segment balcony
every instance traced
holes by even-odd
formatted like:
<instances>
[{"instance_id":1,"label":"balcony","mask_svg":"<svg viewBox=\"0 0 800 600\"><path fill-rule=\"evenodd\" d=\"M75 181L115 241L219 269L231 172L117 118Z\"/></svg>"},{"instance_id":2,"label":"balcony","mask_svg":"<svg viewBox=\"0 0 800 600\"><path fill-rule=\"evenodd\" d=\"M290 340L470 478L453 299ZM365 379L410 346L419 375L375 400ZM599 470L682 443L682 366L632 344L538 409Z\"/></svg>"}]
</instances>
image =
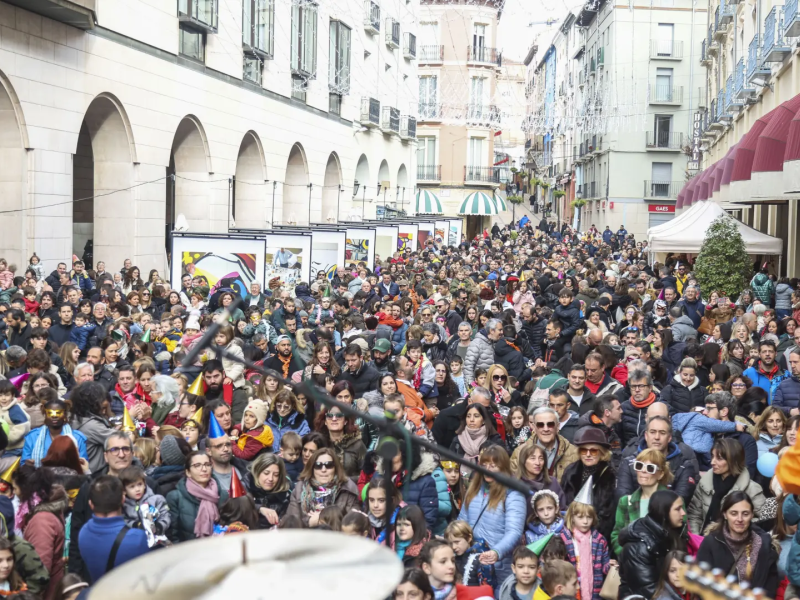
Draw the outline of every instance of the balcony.
<instances>
[{"instance_id":1,"label":"balcony","mask_svg":"<svg viewBox=\"0 0 800 600\"><path fill-rule=\"evenodd\" d=\"M385 42L388 47L395 49L400 47L400 23L392 18L386 18L385 23L386 30L385 37Z\"/></svg>"},{"instance_id":2,"label":"balcony","mask_svg":"<svg viewBox=\"0 0 800 600\"><path fill-rule=\"evenodd\" d=\"M660 60L681 60L683 57L683 41L667 40L651 40L651 47L650 58ZM701 53L701 64L703 60L703 56ZM703 44L702 47L704 51L705 45Z\"/></svg>"},{"instance_id":3,"label":"balcony","mask_svg":"<svg viewBox=\"0 0 800 600\"><path fill-rule=\"evenodd\" d=\"M396 108L388 106L384 106L381 110L381 120L380 127L384 133L392 133L399 134L400 124L400 111Z\"/></svg>"},{"instance_id":4,"label":"balcony","mask_svg":"<svg viewBox=\"0 0 800 600\"><path fill-rule=\"evenodd\" d=\"M671 83L657 83L649 85L649 103L661 105L681 105L683 100L683 86L672 86Z\"/></svg>"},{"instance_id":5,"label":"balcony","mask_svg":"<svg viewBox=\"0 0 800 600\"><path fill-rule=\"evenodd\" d=\"M187 25L193 29L199 31L212 33L216 33L218 28L218 9L217 0L179 0L178 5L178 14L179 22Z\"/></svg>"},{"instance_id":6,"label":"balcony","mask_svg":"<svg viewBox=\"0 0 800 600\"><path fill-rule=\"evenodd\" d=\"M403 50L404 58L411 60L415 59L417 54L416 41L416 36L411 33L404 33L404 39Z\"/></svg>"},{"instance_id":7,"label":"balcony","mask_svg":"<svg viewBox=\"0 0 800 600\"><path fill-rule=\"evenodd\" d=\"M417 165L417 182L437 182L441 181L441 165Z\"/></svg>"},{"instance_id":8,"label":"balcony","mask_svg":"<svg viewBox=\"0 0 800 600\"><path fill-rule=\"evenodd\" d=\"M499 125L500 119L499 109L495 105L473 104L468 104L466 118L467 122L473 124L487 126L489 127Z\"/></svg>"},{"instance_id":9,"label":"balcony","mask_svg":"<svg viewBox=\"0 0 800 600\"><path fill-rule=\"evenodd\" d=\"M717 7L714 14L715 28L714 34L715 38L723 43L727 35L727 25L721 21L722 9L724 9L724 4Z\"/></svg>"},{"instance_id":10,"label":"balcony","mask_svg":"<svg viewBox=\"0 0 800 600\"><path fill-rule=\"evenodd\" d=\"M735 98L745 101L756 94L755 88L752 87L746 77L746 70L744 58L741 58L737 63L734 70L734 89L733 93Z\"/></svg>"},{"instance_id":11,"label":"balcony","mask_svg":"<svg viewBox=\"0 0 800 600\"><path fill-rule=\"evenodd\" d=\"M380 7L374 2L370 0L365 0L365 5L364 28L367 33L371 35L378 35L380 32Z\"/></svg>"},{"instance_id":12,"label":"balcony","mask_svg":"<svg viewBox=\"0 0 800 600\"><path fill-rule=\"evenodd\" d=\"M493 167L473 166L469 165L464 167L464 183L467 184L473 183L482 184L500 184L499 171Z\"/></svg>"},{"instance_id":13,"label":"balcony","mask_svg":"<svg viewBox=\"0 0 800 600\"><path fill-rule=\"evenodd\" d=\"M14 5L47 18L84 30L94 29L96 22L96 0L4 0L9 4Z\"/></svg>"},{"instance_id":14,"label":"balcony","mask_svg":"<svg viewBox=\"0 0 800 600\"><path fill-rule=\"evenodd\" d=\"M791 54L792 49L783 37L783 14L782 7L774 5L767 15L764 22L764 41L762 49L762 59L763 63L781 63Z\"/></svg>"},{"instance_id":15,"label":"balcony","mask_svg":"<svg viewBox=\"0 0 800 600\"><path fill-rule=\"evenodd\" d=\"M418 115L419 121L441 121L442 105L439 103L426 103L420 102L418 105Z\"/></svg>"},{"instance_id":16,"label":"balcony","mask_svg":"<svg viewBox=\"0 0 800 600\"><path fill-rule=\"evenodd\" d=\"M496 48L490 48L482 46L468 46L468 62L491 64L499 66L500 65L498 52Z\"/></svg>"},{"instance_id":17,"label":"balcony","mask_svg":"<svg viewBox=\"0 0 800 600\"><path fill-rule=\"evenodd\" d=\"M751 41L748 48L747 75L747 82L757 85L762 85L767 82L771 74L771 69L763 65L759 36L756 34Z\"/></svg>"},{"instance_id":18,"label":"balcony","mask_svg":"<svg viewBox=\"0 0 800 600\"><path fill-rule=\"evenodd\" d=\"M798 0L786 0L785 3L783 12L784 32L784 37L796 37L800 36L800 14L798 14Z\"/></svg>"},{"instance_id":19,"label":"balcony","mask_svg":"<svg viewBox=\"0 0 800 600\"><path fill-rule=\"evenodd\" d=\"M421 64L441 63L443 60L443 45L422 45L417 47L417 59L420 65Z\"/></svg>"},{"instance_id":20,"label":"balcony","mask_svg":"<svg viewBox=\"0 0 800 600\"><path fill-rule=\"evenodd\" d=\"M701 45L700 64L704 66L709 67L713 65L713 60L707 51L707 39L703 39Z\"/></svg>"},{"instance_id":21,"label":"balcony","mask_svg":"<svg viewBox=\"0 0 800 600\"><path fill-rule=\"evenodd\" d=\"M416 119L408 115L402 115L400 122L400 135L401 139L407 140L411 140L416 138Z\"/></svg>"},{"instance_id":22,"label":"balcony","mask_svg":"<svg viewBox=\"0 0 800 600\"><path fill-rule=\"evenodd\" d=\"M648 199L652 198L669 199L676 199L679 191L683 187L685 182L681 181L660 181L644 180L644 198Z\"/></svg>"},{"instance_id":23,"label":"balcony","mask_svg":"<svg viewBox=\"0 0 800 600\"><path fill-rule=\"evenodd\" d=\"M706 49L709 56L716 56L719 50L719 45L715 38L714 33L714 23L708 26L708 31L706 41L707 42Z\"/></svg>"},{"instance_id":24,"label":"balcony","mask_svg":"<svg viewBox=\"0 0 800 600\"><path fill-rule=\"evenodd\" d=\"M719 22L721 26L724 25L726 26L733 21L734 17L735 10L733 6L736 3L731 3L726 0L720 0L720 18Z\"/></svg>"},{"instance_id":25,"label":"balcony","mask_svg":"<svg viewBox=\"0 0 800 600\"><path fill-rule=\"evenodd\" d=\"M732 120L733 116L728 110L726 100L726 93L725 88L720 88L718 94L716 107L717 105L718 113L717 118L719 122L725 125L729 124Z\"/></svg>"},{"instance_id":26,"label":"balcony","mask_svg":"<svg viewBox=\"0 0 800 600\"><path fill-rule=\"evenodd\" d=\"M604 68L604 47L602 47L597 49L597 65L598 69L600 69Z\"/></svg>"},{"instance_id":27,"label":"balcony","mask_svg":"<svg viewBox=\"0 0 800 600\"><path fill-rule=\"evenodd\" d=\"M362 99L360 120L362 125L372 128L377 128L380 124L380 118L381 110L380 101L374 98L364 97Z\"/></svg>"},{"instance_id":28,"label":"balcony","mask_svg":"<svg viewBox=\"0 0 800 600\"><path fill-rule=\"evenodd\" d=\"M735 92L734 76L729 74L725 88L725 110L732 115L737 114L743 107L743 102L738 97Z\"/></svg>"},{"instance_id":29,"label":"balcony","mask_svg":"<svg viewBox=\"0 0 800 600\"><path fill-rule=\"evenodd\" d=\"M671 132L667 130L660 130L658 131L648 131L646 134L646 149L656 151L680 151L684 144L684 134L680 132Z\"/></svg>"}]
</instances>

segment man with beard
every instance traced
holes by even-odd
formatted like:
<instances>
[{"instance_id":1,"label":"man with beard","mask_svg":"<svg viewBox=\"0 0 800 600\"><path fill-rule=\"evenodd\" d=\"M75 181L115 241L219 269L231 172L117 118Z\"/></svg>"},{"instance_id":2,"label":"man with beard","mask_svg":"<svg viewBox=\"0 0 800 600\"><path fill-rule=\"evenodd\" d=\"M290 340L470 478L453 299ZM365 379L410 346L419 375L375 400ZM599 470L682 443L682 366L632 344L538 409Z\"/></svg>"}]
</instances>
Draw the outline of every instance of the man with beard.
<instances>
[{"instance_id":1,"label":"man with beard","mask_svg":"<svg viewBox=\"0 0 800 600\"><path fill-rule=\"evenodd\" d=\"M535 359L542 357L542 346L544 339L547 322L544 319L540 318L533 305L526 303L522 305L521 314L522 325L519 331L519 335L524 338L527 343L530 347Z\"/></svg>"},{"instance_id":2,"label":"man with beard","mask_svg":"<svg viewBox=\"0 0 800 600\"><path fill-rule=\"evenodd\" d=\"M58 316L58 310L55 305L57 299L54 293L49 291L45 291L41 295L38 313L39 318L50 317L54 323Z\"/></svg>"},{"instance_id":3,"label":"man with beard","mask_svg":"<svg viewBox=\"0 0 800 600\"><path fill-rule=\"evenodd\" d=\"M205 399L207 403L216 400L222 401L231 409L233 421L237 424L241 422L244 411L248 403L248 396L245 388L234 389L232 382L225 374L221 360L213 359L205 362L202 369L202 375L206 386Z\"/></svg>"},{"instance_id":4,"label":"man with beard","mask_svg":"<svg viewBox=\"0 0 800 600\"><path fill-rule=\"evenodd\" d=\"M377 386L380 375L376 367L363 360L362 351L361 347L354 343L347 346L344 352L346 367L341 373L336 381L344 380L350 382L354 390L355 399L361 398L366 392L377 389Z\"/></svg>"},{"instance_id":5,"label":"man with beard","mask_svg":"<svg viewBox=\"0 0 800 600\"><path fill-rule=\"evenodd\" d=\"M301 369L301 368L293 353L291 338L287 335L279 335L275 345L276 349L276 353L268 358L264 362L264 367L276 371L279 375L285 379L289 379L293 373Z\"/></svg>"},{"instance_id":6,"label":"man with beard","mask_svg":"<svg viewBox=\"0 0 800 600\"><path fill-rule=\"evenodd\" d=\"M372 351L373 365L378 371L381 376L389 372L391 364L392 349L391 344L386 338L380 338L376 340Z\"/></svg>"},{"instance_id":7,"label":"man with beard","mask_svg":"<svg viewBox=\"0 0 800 600\"><path fill-rule=\"evenodd\" d=\"M455 332L460 324L462 319L456 311L450 310L450 303L445 299L443 298L438 300L436 305L438 316L444 317L448 331Z\"/></svg>"},{"instance_id":8,"label":"man with beard","mask_svg":"<svg viewBox=\"0 0 800 600\"><path fill-rule=\"evenodd\" d=\"M776 353L776 344L770 340L765 340L760 342L758 346L759 354L759 359L757 363L745 370L743 375L750 378L754 385L760 387L770 395L773 380L783 374L775 361Z\"/></svg>"},{"instance_id":9,"label":"man with beard","mask_svg":"<svg viewBox=\"0 0 800 600\"><path fill-rule=\"evenodd\" d=\"M209 437L206 442L206 450L212 462L212 470L214 475L221 484L223 490L229 490L234 469L236 470L237 476L241 479L246 469L240 464L235 465L232 449L232 442L229 436L223 433L222 435L214 438Z\"/></svg>"}]
</instances>

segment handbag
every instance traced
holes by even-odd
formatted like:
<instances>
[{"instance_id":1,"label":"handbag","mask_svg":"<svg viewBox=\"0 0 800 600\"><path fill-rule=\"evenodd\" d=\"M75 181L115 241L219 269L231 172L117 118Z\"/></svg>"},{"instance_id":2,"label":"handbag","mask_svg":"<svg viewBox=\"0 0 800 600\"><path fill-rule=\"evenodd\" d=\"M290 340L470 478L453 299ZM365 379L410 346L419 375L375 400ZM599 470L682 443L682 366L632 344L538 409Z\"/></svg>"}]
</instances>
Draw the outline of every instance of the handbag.
<instances>
[{"instance_id":1,"label":"handbag","mask_svg":"<svg viewBox=\"0 0 800 600\"><path fill-rule=\"evenodd\" d=\"M620 583L619 568L616 566L611 566L605 579L599 595L605 600L617 600L619 591Z\"/></svg>"},{"instance_id":2,"label":"handbag","mask_svg":"<svg viewBox=\"0 0 800 600\"><path fill-rule=\"evenodd\" d=\"M701 323L697 330L699 334L700 333L707 335L712 335L714 329L716 325L716 319L711 317L701 316Z\"/></svg>"}]
</instances>

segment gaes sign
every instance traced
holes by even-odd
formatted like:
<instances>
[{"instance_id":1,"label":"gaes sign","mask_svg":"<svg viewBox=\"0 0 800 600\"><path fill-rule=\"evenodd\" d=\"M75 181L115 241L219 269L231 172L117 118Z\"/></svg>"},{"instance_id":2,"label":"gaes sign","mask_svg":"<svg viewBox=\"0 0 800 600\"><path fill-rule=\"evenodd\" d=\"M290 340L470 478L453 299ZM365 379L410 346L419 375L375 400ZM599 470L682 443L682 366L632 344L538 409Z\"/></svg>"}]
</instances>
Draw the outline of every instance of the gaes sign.
<instances>
[{"instance_id":1,"label":"gaes sign","mask_svg":"<svg viewBox=\"0 0 800 600\"><path fill-rule=\"evenodd\" d=\"M675 213L676 208L674 204L665 205L657 204L649 204L648 207L648 212L653 213Z\"/></svg>"}]
</instances>

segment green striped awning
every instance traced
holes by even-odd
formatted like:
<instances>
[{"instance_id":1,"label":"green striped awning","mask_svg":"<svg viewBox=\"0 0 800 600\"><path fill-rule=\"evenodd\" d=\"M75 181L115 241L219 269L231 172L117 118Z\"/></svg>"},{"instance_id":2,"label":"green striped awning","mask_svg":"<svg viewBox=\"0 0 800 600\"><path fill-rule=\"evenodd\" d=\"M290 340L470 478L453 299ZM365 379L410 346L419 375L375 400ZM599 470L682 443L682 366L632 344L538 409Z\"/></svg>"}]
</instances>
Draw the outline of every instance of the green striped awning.
<instances>
[{"instance_id":1,"label":"green striped awning","mask_svg":"<svg viewBox=\"0 0 800 600\"><path fill-rule=\"evenodd\" d=\"M422 214L427 215L441 215L443 212L440 199L433 193L427 190L418 190L416 197L415 213L418 215Z\"/></svg>"},{"instance_id":2,"label":"green striped awning","mask_svg":"<svg viewBox=\"0 0 800 600\"><path fill-rule=\"evenodd\" d=\"M497 207L497 211L498 213L507 211L507 206L505 201L503 197L498 194L494 194L493 198L495 203Z\"/></svg>"},{"instance_id":3,"label":"green striped awning","mask_svg":"<svg viewBox=\"0 0 800 600\"><path fill-rule=\"evenodd\" d=\"M465 198L458 212L459 215L482 215L486 216L498 214L498 208L495 202L489 196L482 192L473 192Z\"/></svg>"}]
</instances>

